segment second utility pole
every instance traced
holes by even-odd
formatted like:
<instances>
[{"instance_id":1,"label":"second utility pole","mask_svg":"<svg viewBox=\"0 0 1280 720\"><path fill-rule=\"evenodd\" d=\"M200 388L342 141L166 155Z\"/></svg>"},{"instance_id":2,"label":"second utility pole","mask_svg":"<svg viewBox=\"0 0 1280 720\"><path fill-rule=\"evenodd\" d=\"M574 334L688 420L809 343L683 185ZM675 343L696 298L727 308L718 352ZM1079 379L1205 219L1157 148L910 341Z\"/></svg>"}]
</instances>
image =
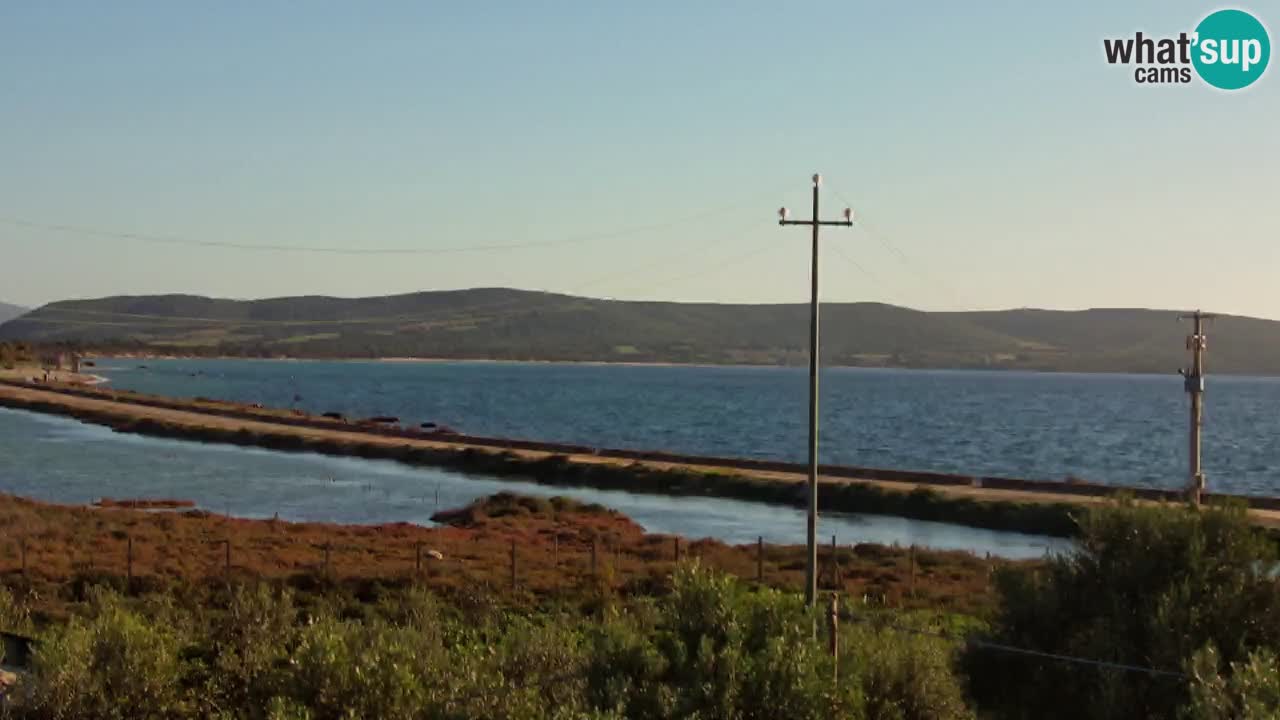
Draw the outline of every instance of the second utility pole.
<instances>
[{"instance_id":1,"label":"second utility pole","mask_svg":"<svg viewBox=\"0 0 1280 720\"><path fill-rule=\"evenodd\" d=\"M845 208L844 219L839 221L820 221L819 216L819 189L822 177L816 173L813 177L812 215L810 220L788 220L788 209L784 207L779 210L780 225L812 225L809 379L808 467L807 559L805 596L807 605L811 607L815 604L817 592L817 542L818 464L818 387L819 343L819 227L825 225L852 226L852 210Z\"/></svg>"},{"instance_id":2,"label":"second utility pole","mask_svg":"<svg viewBox=\"0 0 1280 720\"><path fill-rule=\"evenodd\" d=\"M1188 492L1193 503L1199 506L1206 486L1205 478L1201 464L1201 439L1204 380L1203 354L1207 347L1206 337L1203 330L1203 321L1217 316L1197 310L1193 313L1181 315L1179 319L1190 319L1194 321L1193 332L1187 339L1187 348L1192 354L1192 368L1180 371L1184 378L1185 389L1190 395L1189 452L1189 472L1190 478Z\"/></svg>"}]
</instances>

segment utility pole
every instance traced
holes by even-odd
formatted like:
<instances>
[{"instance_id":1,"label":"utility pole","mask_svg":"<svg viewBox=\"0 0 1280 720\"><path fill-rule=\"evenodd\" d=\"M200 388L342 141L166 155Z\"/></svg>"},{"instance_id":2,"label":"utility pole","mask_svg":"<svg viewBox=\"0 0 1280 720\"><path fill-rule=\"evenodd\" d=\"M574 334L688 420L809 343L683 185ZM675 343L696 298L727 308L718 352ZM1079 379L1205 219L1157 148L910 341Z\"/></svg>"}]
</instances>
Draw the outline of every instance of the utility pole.
<instances>
[{"instance_id":1,"label":"utility pole","mask_svg":"<svg viewBox=\"0 0 1280 720\"><path fill-rule=\"evenodd\" d=\"M1206 486L1205 478L1201 465L1202 398L1204 390L1204 376L1203 355L1207 347L1206 337L1203 331L1203 320L1215 319L1216 315L1201 312L1197 309L1194 313L1182 314L1180 320L1193 319L1193 334L1187 337L1186 348L1192 355L1192 368L1178 371L1184 378L1184 387L1190 398L1189 449L1189 481L1188 492L1193 503L1199 505Z\"/></svg>"},{"instance_id":2,"label":"utility pole","mask_svg":"<svg viewBox=\"0 0 1280 720\"><path fill-rule=\"evenodd\" d=\"M819 228L824 225L852 227L852 209L845 208L843 221L823 221L819 219L819 192L821 176L816 173L813 177L812 204L812 215L810 220L788 220L788 209L784 207L779 210L780 225L807 225L812 227L810 322L809 373L808 473L807 553L805 598L807 606L814 607L817 595L817 540L818 460L818 378L819 344Z\"/></svg>"}]
</instances>

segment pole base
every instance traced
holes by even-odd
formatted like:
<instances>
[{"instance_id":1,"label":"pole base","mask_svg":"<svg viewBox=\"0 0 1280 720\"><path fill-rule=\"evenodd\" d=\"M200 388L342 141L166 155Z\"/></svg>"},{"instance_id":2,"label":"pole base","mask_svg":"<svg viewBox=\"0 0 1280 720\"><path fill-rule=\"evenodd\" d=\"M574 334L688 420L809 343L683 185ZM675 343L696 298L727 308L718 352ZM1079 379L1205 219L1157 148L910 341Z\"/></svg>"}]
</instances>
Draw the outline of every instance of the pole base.
<instances>
[{"instance_id":1,"label":"pole base","mask_svg":"<svg viewBox=\"0 0 1280 720\"><path fill-rule=\"evenodd\" d=\"M1189 500L1197 506L1202 504L1203 495L1206 488L1206 479L1204 473L1200 473L1192 477L1187 491Z\"/></svg>"}]
</instances>

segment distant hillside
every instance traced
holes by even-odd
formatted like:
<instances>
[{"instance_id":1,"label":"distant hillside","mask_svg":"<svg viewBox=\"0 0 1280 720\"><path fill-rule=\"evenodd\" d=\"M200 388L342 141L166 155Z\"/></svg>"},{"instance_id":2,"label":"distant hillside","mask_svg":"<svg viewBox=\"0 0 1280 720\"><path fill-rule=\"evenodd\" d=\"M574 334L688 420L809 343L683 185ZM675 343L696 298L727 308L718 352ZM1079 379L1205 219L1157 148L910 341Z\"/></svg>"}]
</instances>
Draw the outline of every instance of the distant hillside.
<instances>
[{"instance_id":1,"label":"distant hillside","mask_svg":"<svg viewBox=\"0 0 1280 720\"><path fill-rule=\"evenodd\" d=\"M238 301L181 295L118 297L53 303L0 326L0 340L74 343L103 351L189 354L316 357L422 357L698 363L800 364L804 362L808 333L808 305L745 305L615 301L506 289L473 289L354 299L301 297ZM1188 330L1173 311L1112 309L1071 312L1036 310L931 313L876 303L829 303L823 309L823 358L826 363L866 366L988 368L1171 373L1185 364L1184 336ZM1280 374L1280 322L1241 317L1224 317L1211 324L1210 369L1214 372Z\"/></svg>"},{"instance_id":2,"label":"distant hillside","mask_svg":"<svg viewBox=\"0 0 1280 720\"><path fill-rule=\"evenodd\" d=\"M18 306L2 302L0 302L0 323L3 323L28 311L28 308Z\"/></svg>"}]
</instances>

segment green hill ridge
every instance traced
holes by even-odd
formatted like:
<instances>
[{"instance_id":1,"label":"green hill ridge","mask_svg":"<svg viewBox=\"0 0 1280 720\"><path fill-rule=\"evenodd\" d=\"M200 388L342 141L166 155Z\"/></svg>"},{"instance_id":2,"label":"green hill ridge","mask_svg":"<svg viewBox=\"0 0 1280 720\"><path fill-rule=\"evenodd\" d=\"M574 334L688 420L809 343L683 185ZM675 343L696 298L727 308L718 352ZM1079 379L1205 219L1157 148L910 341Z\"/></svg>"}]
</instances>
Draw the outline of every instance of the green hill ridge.
<instances>
[{"instance_id":1,"label":"green hill ridge","mask_svg":"<svg viewBox=\"0 0 1280 720\"><path fill-rule=\"evenodd\" d=\"M396 357L733 364L802 364L806 357L809 318L807 304L732 304L620 301L500 288L486 288L349 299L311 296L242 301L186 295L123 296L54 302L0 325L0 340L71 344L102 352L309 357ZM972 368L1173 373L1187 361L1183 341L1188 329L1172 310L1124 309L928 312L878 303L824 303L822 321L824 363L855 366ZM1209 370L1216 373L1280 374L1280 321L1225 315L1210 324Z\"/></svg>"}]
</instances>

